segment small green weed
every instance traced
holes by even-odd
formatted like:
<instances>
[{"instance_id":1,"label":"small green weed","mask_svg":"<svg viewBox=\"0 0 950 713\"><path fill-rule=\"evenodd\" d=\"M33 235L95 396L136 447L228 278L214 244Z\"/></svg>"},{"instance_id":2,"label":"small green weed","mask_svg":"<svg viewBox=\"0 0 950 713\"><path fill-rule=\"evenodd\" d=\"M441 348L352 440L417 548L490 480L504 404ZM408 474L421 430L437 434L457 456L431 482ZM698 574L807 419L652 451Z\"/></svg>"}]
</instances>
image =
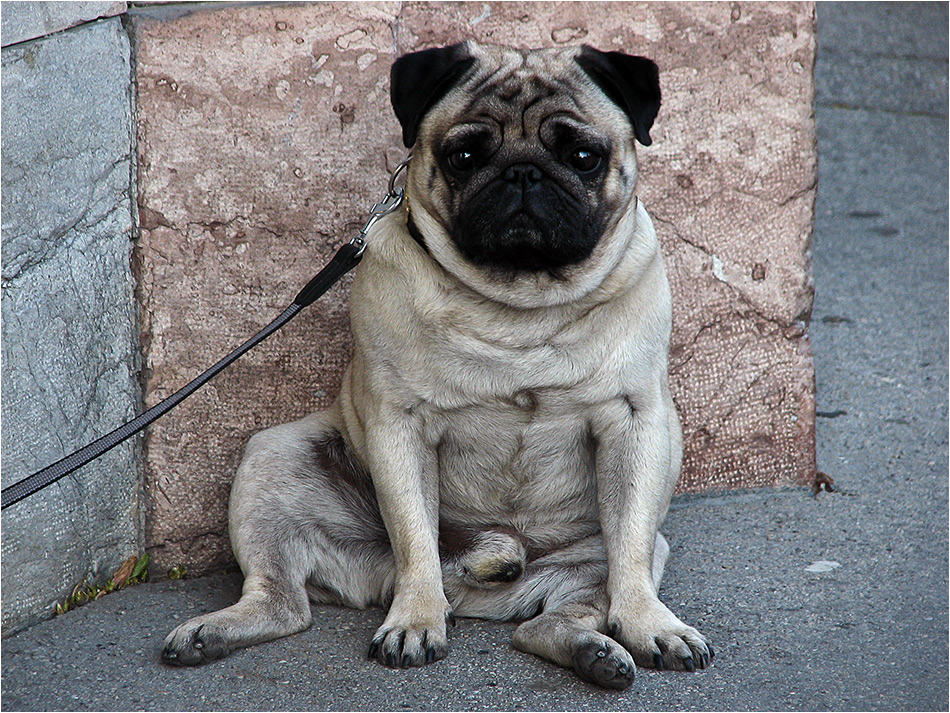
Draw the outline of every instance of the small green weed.
<instances>
[{"instance_id":1,"label":"small green weed","mask_svg":"<svg viewBox=\"0 0 950 713\"><path fill-rule=\"evenodd\" d=\"M147 553L139 557L134 555L127 559L109 580L103 585L91 584L87 585L85 579L76 586L70 596L55 606L56 615L62 614L115 591L147 581L148 575L149 556Z\"/></svg>"}]
</instances>

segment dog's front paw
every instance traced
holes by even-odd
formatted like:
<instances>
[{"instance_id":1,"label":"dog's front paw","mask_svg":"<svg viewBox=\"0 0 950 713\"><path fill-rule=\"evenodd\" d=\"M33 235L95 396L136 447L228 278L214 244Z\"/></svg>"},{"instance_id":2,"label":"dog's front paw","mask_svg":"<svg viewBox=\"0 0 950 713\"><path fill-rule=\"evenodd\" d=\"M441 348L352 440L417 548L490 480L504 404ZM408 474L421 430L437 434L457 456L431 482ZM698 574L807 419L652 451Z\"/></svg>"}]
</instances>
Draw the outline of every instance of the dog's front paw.
<instances>
[{"instance_id":1,"label":"dog's front paw","mask_svg":"<svg viewBox=\"0 0 950 713\"><path fill-rule=\"evenodd\" d=\"M224 657L230 653L230 648L223 637L213 625L206 625L200 617L191 620L181 625L168 634L165 640L161 656L166 664L185 666L194 666Z\"/></svg>"},{"instance_id":2,"label":"dog's front paw","mask_svg":"<svg viewBox=\"0 0 950 713\"><path fill-rule=\"evenodd\" d=\"M448 652L448 645L446 633L446 620L452 618L445 596L440 596L441 602L426 608L419 607L417 597L396 597L383 624L374 635L368 654L370 658L374 658L384 665L395 668L405 668L421 666L445 658Z\"/></svg>"},{"instance_id":3,"label":"dog's front paw","mask_svg":"<svg viewBox=\"0 0 950 713\"><path fill-rule=\"evenodd\" d=\"M664 605L657 599L627 611L612 611L608 619L608 634L621 643L632 655L639 667L693 671L706 668L711 664L714 654L712 646L700 632L682 622Z\"/></svg>"}]
</instances>

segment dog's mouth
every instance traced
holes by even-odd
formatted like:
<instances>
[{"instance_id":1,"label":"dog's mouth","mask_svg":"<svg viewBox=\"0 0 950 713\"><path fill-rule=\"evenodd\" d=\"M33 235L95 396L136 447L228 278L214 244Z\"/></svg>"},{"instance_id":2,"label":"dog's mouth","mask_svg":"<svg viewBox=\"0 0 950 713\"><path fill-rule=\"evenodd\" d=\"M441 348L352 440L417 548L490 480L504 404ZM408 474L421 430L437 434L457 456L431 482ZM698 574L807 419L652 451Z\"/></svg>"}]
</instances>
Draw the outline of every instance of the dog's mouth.
<instances>
[{"instance_id":1,"label":"dog's mouth","mask_svg":"<svg viewBox=\"0 0 950 713\"><path fill-rule=\"evenodd\" d=\"M591 255L598 237L591 223L586 205L553 181L538 181L528 187L500 179L489 184L464 204L452 235L461 253L473 263L519 271L552 271L581 262Z\"/></svg>"},{"instance_id":2,"label":"dog's mouth","mask_svg":"<svg viewBox=\"0 0 950 713\"><path fill-rule=\"evenodd\" d=\"M547 238L543 223L523 207L514 211L499 222L501 233L496 240L502 245L517 246L527 250L543 251L545 246L549 242Z\"/></svg>"}]
</instances>

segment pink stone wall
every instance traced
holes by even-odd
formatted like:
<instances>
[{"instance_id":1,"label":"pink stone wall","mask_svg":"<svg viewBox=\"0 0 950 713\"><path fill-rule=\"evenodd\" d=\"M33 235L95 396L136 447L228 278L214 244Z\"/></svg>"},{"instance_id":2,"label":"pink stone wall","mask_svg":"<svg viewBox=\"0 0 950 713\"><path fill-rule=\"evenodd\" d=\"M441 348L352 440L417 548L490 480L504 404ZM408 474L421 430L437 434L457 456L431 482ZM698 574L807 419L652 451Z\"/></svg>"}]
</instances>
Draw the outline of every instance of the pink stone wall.
<instances>
[{"instance_id":1,"label":"pink stone wall","mask_svg":"<svg viewBox=\"0 0 950 713\"><path fill-rule=\"evenodd\" d=\"M140 226L137 260L144 335L147 398L150 405L184 384L277 315L338 244L352 235L386 181L388 171L405 155L388 101L388 70L393 58L404 52L470 38L529 47L582 42L649 56L660 64L664 103L653 132L654 144L641 150L640 193L653 216L666 254L676 304L671 369L673 391L683 419L686 452L681 491L806 483L814 476L814 387L807 327L812 298L808 259L817 173L813 108L814 8L810 3L404 3L364 2L250 6L202 11L174 20L137 19L137 53ZM158 567L183 564L198 573L231 563L226 534L226 494L248 435L331 403L349 353L347 281L149 430L147 438L147 541Z\"/></svg>"}]
</instances>

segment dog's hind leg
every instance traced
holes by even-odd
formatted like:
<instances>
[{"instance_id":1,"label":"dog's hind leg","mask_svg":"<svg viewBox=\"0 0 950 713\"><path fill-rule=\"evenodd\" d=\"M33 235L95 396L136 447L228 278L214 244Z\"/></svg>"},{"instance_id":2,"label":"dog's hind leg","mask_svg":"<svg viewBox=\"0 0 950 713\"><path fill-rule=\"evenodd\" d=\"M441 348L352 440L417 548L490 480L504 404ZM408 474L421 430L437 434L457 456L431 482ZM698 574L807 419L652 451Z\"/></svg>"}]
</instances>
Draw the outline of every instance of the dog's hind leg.
<instances>
[{"instance_id":1,"label":"dog's hind leg","mask_svg":"<svg viewBox=\"0 0 950 713\"><path fill-rule=\"evenodd\" d=\"M548 605L537 617L524 623L516 630L513 641L516 648L536 654L567 668L572 668L581 679L600 686L617 689L626 689L634 679L636 667L632 656L622 645L604 633L608 605L605 579L597 580L594 572L595 583L576 591L562 604L555 603L564 595L554 590L547 598ZM670 545L658 532L654 549L653 577L654 587L658 591Z\"/></svg>"},{"instance_id":2,"label":"dog's hind leg","mask_svg":"<svg viewBox=\"0 0 950 713\"><path fill-rule=\"evenodd\" d=\"M394 572L392 556L368 477L352 456L333 424L332 413L324 413L262 432L251 439L232 488L229 516L232 549L246 577L241 598L233 606L186 621L167 636L161 658L171 664L194 665L227 655L232 650L302 631L312 623L309 599L361 607L382 603L391 595Z\"/></svg>"},{"instance_id":3,"label":"dog's hind leg","mask_svg":"<svg viewBox=\"0 0 950 713\"><path fill-rule=\"evenodd\" d=\"M305 588L301 585L292 587L289 582L258 574L246 576L240 601L228 608L192 619L173 630L165 639L161 658L167 663L178 665L196 665L225 656L233 650L302 631L310 625L311 614Z\"/></svg>"},{"instance_id":4,"label":"dog's hind leg","mask_svg":"<svg viewBox=\"0 0 950 713\"><path fill-rule=\"evenodd\" d=\"M519 626L513 637L514 647L575 671L580 678L596 685L617 689L627 688L634 678L636 667L631 654L619 643L605 634L608 603L606 586L607 569L602 537L597 534L528 562L522 576L517 580L490 589L469 585L466 577L458 575L447 577L447 590L459 615L498 619L531 617ZM669 549L666 539L658 534L654 549L654 586L658 588Z\"/></svg>"},{"instance_id":5,"label":"dog's hind leg","mask_svg":"<svg viewBox=\"0 0 950 713\"><path fill-rule=\"evenodd\" d=\"M537 655L563 667L573 669L580 678L596 685L616 689L627 688L634 678L636 667L632 656L618 643L604 634L608 605L606 585L607 573L606 562L598 557L586 559L592 552L602 547L600 537L596 536L539 559L529 565L527 576L518 593L526 604L536 603L538 614L520 625L513 635L513 645L520 650Z\"/></svg>"},{"instance_id":6,"label":"dog's hind leg","mask_svg":"<svg viewBox=\"0 0 950 713\"><path fill-rule=\"evenodd\" d=\"M546 608L537 616L520 625L513 636L513 644L518 649L535 654L566 668L572 668L580 678L596 685L617 689L628 688L634 677L636 668L632 656L618 643L601 632L606 622L607 601L605 584L576 593L576 597L550 609Z\"/></svg>"}]
</instances>

